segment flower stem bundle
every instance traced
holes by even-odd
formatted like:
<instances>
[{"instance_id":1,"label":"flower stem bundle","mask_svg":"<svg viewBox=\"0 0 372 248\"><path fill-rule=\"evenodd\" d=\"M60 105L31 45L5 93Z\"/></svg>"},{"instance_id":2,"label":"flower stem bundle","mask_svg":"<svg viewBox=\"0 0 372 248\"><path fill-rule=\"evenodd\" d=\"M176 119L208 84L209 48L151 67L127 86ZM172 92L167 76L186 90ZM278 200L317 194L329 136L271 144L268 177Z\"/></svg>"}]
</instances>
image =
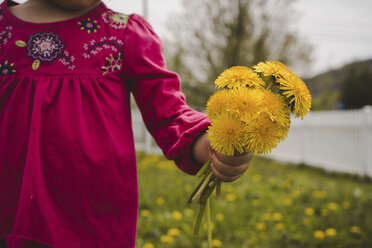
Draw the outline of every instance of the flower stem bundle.
<instances>
[{"instance_id":1,"label":"flower stem bundle","mask_svg":"<svg viewBox=\"0 0 372 248\"><path fill-rule=\"evenodd\" d=\"M277 61L259 62L253 69L243 66L234 66L224 71L215 81L215 85L218 89L209 99L206 106L207 114L211 121L211 125L207 130L212 148L217 152L223 155L231 156L248 153L268 155L278 144L286 138L290 127L290 113L292 112L298 117L302 118L309 112L311 105L311 96L304 82L285 65ZM199 212L193 233L198 233L204 212L207 211L207 226L210 226L209 196L216 190L216 195L220 195L221 183L212 173L209 160L197 174L203 178L191 195L188 202L197 202L200 206ZM208 241L211 237L211 230L208 229Z\"/></svg>"}]
</instances>

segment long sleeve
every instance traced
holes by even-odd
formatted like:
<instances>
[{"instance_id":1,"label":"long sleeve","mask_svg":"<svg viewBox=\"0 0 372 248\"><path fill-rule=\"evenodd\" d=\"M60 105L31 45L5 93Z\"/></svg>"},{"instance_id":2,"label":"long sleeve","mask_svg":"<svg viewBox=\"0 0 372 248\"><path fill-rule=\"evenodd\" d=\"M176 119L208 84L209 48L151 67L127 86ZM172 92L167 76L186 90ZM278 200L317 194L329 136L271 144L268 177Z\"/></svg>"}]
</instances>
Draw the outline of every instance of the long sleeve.
<instances>
[{"instance_id":1,"label":"long sleeve","mask_svg":"<svg viewBox=\"0 0 372 248\"><path fill-rule=\"evenodd\" d=\"M180 90L180 77L175 73L167 70L165 62L162 53L162 42L145 19L137 15L131 15L125 31L123 64L124 66L124 77L130 82L133 95L140 110L146 127L162 150L167 159L174 160L178 167L185 172L191 174L195 174L201 167L192 159L191 152L191 147L195 139L207 128L210 123L206 115L191 109L186 103L185 96Z\"/></svg>"}]
</instances>

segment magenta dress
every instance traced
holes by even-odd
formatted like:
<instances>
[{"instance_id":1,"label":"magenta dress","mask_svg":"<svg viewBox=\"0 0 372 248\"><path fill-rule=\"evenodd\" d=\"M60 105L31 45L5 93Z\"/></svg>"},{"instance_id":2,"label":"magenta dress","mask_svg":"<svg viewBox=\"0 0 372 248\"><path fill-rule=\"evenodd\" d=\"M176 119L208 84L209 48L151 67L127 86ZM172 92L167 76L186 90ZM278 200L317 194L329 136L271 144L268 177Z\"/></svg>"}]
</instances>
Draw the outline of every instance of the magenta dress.
<instances>
[{"instance_id":1,"label":"magenta dress","mask_svg":"<svg viewBox=\"0 0 372 248\"><path fill-rule=\"evenodd\" d=\"M196 173L201 167L192 160L190 149L193 141L207 128L209 122L205 115L189 108L181 91L178 75L167 70L162 54L162 43L147 22L138 15L126 15L114 12L101 3L98 7L83 16L65 21L39 24L26 22L14 17L7 7L14 2L6 1L0 5L0 239L5 238L9 248L32 247L80 248L135 248L138 199L136 161L130 109L130 92L132 92L142 114L145 124L168 159L174 160L179 168L190 174Z\"/></svg>"}]
</instances>

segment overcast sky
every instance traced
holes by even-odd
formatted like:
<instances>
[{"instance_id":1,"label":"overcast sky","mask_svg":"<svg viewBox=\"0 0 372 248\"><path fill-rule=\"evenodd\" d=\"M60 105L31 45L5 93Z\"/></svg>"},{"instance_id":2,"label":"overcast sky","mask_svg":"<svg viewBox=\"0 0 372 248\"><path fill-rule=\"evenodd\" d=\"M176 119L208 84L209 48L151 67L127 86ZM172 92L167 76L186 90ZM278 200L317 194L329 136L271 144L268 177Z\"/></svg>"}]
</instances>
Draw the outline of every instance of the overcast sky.
<instances>
[{"instance_id":1,"label":"overcast sky","mask_svg":"<svg viewBox=\"0 0 372 248\"><path fill-rule=\"evenodd\" d=\"M314 62L311 74L315 74L330 69L339 67L347 63L357 60L372 58L372 0L298 0L295 5L298 10L299 17L298 30L302 39L305 39L314 46ZM148 0L149 4L149 14L148 19L160 36L164 37L167 32L164 23L168 21L167 16L171 13L182 11L181 0ZM108 6L125 13L143 13L142 4L141 0L134 1L122 0L105 0Z\"/></svg>"},{"instance_id":2,"label":"overcast sky","mask_svg":"<svg viewBox=\"0 0 372 248\"><path fill-rule=\"evenodd\" d=\"M298 10L299 18L298 29L301 39L304 39L314 45L314 61L312 70L309 74L316 74L333 68L337 68L352 61L372 58L372 0L297 0L295 6ZM181 0L147 0L149 4L149 14L148 19L158 34L163 38L168 34L165 26L169 14L182 11ZM133 13L143 14L142 0L131 1L127 0L103 0L107 5L117 11L128 14ZM20 0L17 2L24 2L24 0Z\"/></svg>"}]
</instances>

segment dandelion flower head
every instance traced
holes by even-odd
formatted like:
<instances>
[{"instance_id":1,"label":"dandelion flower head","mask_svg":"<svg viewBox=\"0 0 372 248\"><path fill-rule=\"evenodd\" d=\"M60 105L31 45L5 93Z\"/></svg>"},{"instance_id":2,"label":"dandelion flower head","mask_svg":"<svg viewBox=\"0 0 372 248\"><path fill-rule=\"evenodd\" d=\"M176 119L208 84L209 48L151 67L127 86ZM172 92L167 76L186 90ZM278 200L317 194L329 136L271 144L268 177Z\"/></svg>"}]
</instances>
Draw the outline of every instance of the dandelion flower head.
<instances>
[{"instance_id":1,"label":"dandelion flower head","mask_svg":"<svg viewBox=\"0 0 372 248\"><path fill-rule=\"evenodd\" d=\"M223 110L225 110L229 105L229 98L231 97L227 90L220 90L216 92L209 98L206 107L207 114L209 118L214 118L212 117L221 114Z\"/></svg>"},{"instance_id":2,"label":"dandelion flower head","mask_svg":"<svg viewBox=\"0 0 372 248\"><path fill-rule=\"evenodd\" d=\"M286 126L290 124L290 111L284 99L281 95L275 93L269 90L264 90L263 93L263 105L264 107L267 111L270 117L273 120L277 122L282 126Z\"/></svg>"},{"instance_id":3,"label":"dandelion flower head","mask_svg":"<svg viewBox=\"0 0 372 248\"><path fill-rule=\"evenodd\" d=\"M231 95L230 99L229 112L235 114L238 118L243 119L251 118L259 112L260 112L263 107L263 98L265 90L261 89L242 87L244 88L237 88L231 90Z\"/></svg>"},{"instance_id":4,"label":"dandelion flower head","mask_svg":"<svg viewBox=\"0 0 372 248\"><path fill-rule=\"evenodd\" d=\"M242 153L244 152L245 137L244 136L244 123L227 112L223 112L222 114L211 120L211 125L208 129L209 137L211 144L212 148L218 152L224 155L234 155L235 151Z\"/></svg>"},{"instance_id":5,"label":"dandelion flower head","mask_svg":"<svg viewBox=\"0 0 372 248\"><path fill-rule=\"evenodd\" d=\"M235 66L226 70L215 80L215 84L218 89L222 89L226 88L229 89L246 86L253 87L261 87L261 88L265 86L265 82L251 69L247 67L243 66Z\"/></svg>"},{"instance_id":6,"label":"dandelion flower head","mask_svg":"<svg viewBox=\"0 0 372 248\"><path fill-rule=\"evenodd\" d=\"M293 111L297 116L302 118L310 111L311 105L311 96L309 91L304 82L298 77L292 73L288 73L283 75L283 77L277 79L279 85L279 89L286 98L288 99L289 103L292 107Z\"/></svg>"},{"instance_id":7,"label":"dandelion flower head","mask_svg":"<svg viewBox=\"0 0 372 248\"><path fill-rule=\"evenodd\" d=\"M284 74L288 73L292 73L289 68L282 63L278 61L269 61L265 62L261 62L254 66L253 67L255 72L260 73L264 76L267 77L269 76L280 77Z\"/></svg>"}]
</instances>

